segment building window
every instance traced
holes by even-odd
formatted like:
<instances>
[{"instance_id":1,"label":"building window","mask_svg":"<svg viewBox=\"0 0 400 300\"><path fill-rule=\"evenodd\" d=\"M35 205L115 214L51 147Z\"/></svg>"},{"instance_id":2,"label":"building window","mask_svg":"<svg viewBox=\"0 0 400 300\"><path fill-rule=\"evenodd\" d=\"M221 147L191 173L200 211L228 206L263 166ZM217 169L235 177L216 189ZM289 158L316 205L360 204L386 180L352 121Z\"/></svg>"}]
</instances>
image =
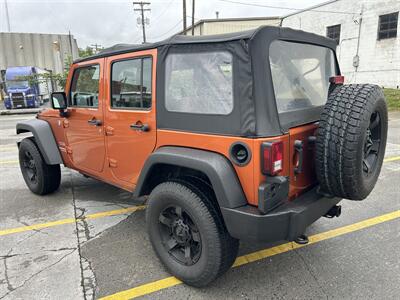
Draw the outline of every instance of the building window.
<instances>
[{"instance_id":1,"label":"building window","mask_svg":"<svg viewBox=\"0 0 400 300\"><path fill-rule=\"evenodd\" d=\"M399 12L394 12L396 13L392 13L379 16L378 36L378 40L384 39L393 38L397 37L397 30L398 16Z\"/></svg>"},{"instance_id":2,"label":"building window","mask_svg":"<svg viewBox=\"0 0 400 300\"><path fill-rule=\"evenodd\" d=\"M327 29L327 37L333 39L339 44L340 40L340 36L341 26L340 24L338 25L328 26Z\"/></svg>"}]
</instances>

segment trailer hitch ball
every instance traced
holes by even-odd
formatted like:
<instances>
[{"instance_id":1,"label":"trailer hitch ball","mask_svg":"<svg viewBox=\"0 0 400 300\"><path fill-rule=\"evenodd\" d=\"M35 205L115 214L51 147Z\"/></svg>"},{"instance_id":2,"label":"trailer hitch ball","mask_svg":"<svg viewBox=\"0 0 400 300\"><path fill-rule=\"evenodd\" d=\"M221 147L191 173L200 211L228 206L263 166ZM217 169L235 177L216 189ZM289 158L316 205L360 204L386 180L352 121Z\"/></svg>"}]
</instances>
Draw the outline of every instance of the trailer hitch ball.
<instances>
[{"instance_id":1,"label":"trailer hitch ball","mask_svg":"<svg viewBox=\"0 0 400 300\"><path fill-rule=\"evenodd\" d=\"M340 205L336 205L332 207L324 216L324 217L329 218L339 217L341 214L341 207Z\"/></svg>"}]
</instances>

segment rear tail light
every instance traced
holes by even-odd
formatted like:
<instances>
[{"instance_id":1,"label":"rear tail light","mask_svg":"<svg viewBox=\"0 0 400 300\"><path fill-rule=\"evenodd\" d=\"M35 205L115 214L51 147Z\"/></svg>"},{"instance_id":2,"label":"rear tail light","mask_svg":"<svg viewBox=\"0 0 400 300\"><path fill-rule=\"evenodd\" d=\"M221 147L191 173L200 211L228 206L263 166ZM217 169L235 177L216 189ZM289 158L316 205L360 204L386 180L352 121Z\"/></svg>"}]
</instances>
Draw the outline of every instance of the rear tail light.
<instances>
[{"instance_id":1,"label":"rear tail light","mask_svg":"<svg viewBox=\"0 0 400 300\"><path fill-rule=\"evenodd\" d=\"M262 170L263 174L273 176L283 170L283 142L279 141L280 142L266 142L262 144L261 149L261 154Z\"/></svg>"},{"instance_id":2,"label":"rear tail light","mask_svg":"<svg viewBox=\"0 0 400 300\"><path fill-rule=\"evenodd\" d=\"M329 78L329 82L333 84L341 85L344 84L344 76L340 75L336 75L338 76L333 76Z\"/></svg>"}]
</instances>

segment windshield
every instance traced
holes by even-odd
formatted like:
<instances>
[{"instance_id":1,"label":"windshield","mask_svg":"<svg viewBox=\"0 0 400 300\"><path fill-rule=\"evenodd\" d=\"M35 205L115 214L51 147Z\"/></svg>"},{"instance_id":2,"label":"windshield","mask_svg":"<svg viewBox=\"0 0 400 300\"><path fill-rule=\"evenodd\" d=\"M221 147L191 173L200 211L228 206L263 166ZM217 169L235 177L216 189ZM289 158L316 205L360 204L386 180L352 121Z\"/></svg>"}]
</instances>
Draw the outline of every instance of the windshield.
<instances>
[{"instance_id":1,"label":"windshield","mask_svg":"<svg viewBox=\"0 0 400 300\"><path fill-rule=\"evenodd\" d=\"M273 84L277 106L279 113L310 108L324 105L327 99L329 86L329 78L335 74L335 62L333 50L319 46L277 40L271 43L269 60L270 60L271 69Z\"/></svg>"},{"instance_id":2,"label":"windshield","mask_svg":"<svg viewBox=\"0 0 400 300\"><path fill-rule=\"evenodd\" d=\"M20 89L24 89L29 87L29 85L28 81L23 81L11 80L7 80L6 83L8 88Z\"/></svg>"}]
</instances>

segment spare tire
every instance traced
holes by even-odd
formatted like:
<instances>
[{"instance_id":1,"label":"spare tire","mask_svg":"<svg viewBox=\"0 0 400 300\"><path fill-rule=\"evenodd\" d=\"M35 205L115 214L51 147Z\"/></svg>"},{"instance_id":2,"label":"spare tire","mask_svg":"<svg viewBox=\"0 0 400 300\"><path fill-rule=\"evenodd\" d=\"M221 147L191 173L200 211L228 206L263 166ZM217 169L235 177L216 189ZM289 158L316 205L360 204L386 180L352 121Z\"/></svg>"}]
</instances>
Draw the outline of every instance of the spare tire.
<instances>
[{"instance_id":1,"label":"spare tire","mask_svg":"<svg viewBox=\"0 0 400 300\"><path fill-rule=\"evenodd\" d=\"M320 119L316 143L316 171L321 191L331 195L352 200L362 200L366 198L374 187L379 176L384 156L386 144L388 123L387 107L382 90L377 85L363 84L353 84L349 85L340 85L332 86Z\"/></svg>"}]
</instances>

